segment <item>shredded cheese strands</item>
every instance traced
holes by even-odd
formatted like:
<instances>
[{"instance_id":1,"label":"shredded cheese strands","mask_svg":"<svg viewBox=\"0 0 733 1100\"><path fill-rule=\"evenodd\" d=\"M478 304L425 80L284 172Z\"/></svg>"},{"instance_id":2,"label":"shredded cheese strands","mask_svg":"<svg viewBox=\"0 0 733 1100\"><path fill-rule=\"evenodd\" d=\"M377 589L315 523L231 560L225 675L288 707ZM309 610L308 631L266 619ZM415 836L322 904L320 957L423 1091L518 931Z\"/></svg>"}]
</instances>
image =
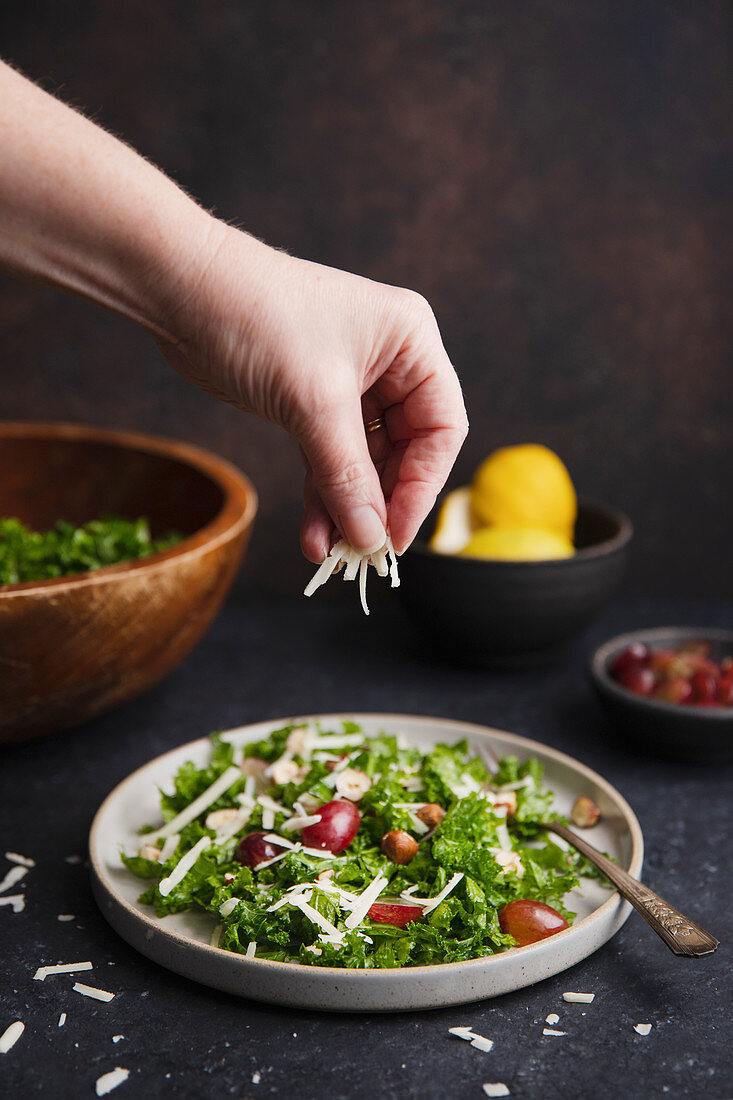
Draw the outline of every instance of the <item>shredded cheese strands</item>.
<instances>
[{"instance_id":1,"label":"shredded cheese strands","mask_svg":"<svg viewBox=\"0 0 733 1100\"><path fill-rule=\"evenodd\" d=\"M11 906L14 913L19 913L23 911L25 907L25 894L18 894L16 895L7 895L0 897L0 906L9 905Z\"/></svg>"},{"instance_id":2,"label":"shredded cheese strands","mask_svg":"<svg viewBox=\"0 0 733 1100\"><path fill-rule=\"evenodd\" d=\"M158 885L158 889L162 897L168 896L171 892L182 880L195 863L200 855L211 844L211 839L207 836L200 839L181 859L169 876L162 879Z\"/></svg>"},{"instance_id":3,"label":"shredded cheese strands","mask_svg":"<svg viewBox=\"0 0 733 1100\"><path fill-rule=\"evenodd\" d=\"M216 801L237 780L242 779L242 773L238 767L230 766L213 784L170 821L155 832L156 837L168 837L174 833L179 832L187 825L198 817L200 813Z\"/></svg>"},{"instance_id":4,"label":"shredded cheese strands","mask_svg":"<svg viewBox=\"0 0 733 1100\"><path fill-rule=\"evenodd\" d=\"M25 1024L21 1021L15 1021L8 1027L0 1037L0 1054L8 1053L21 1036L25 1028Z\"/></svg>"},{"instance_id":5,"label":"shredded cheese strands","mask_svg":"<svg viewBox=\"0 0 733 1100\"><path fill-rule=\"evenodd\" d=\"M166 862L175 852L180 839L180 834L176 833L173 833L166 837L158 859L162 862Z\"/></svg>"},{"instance_id":6,"label":"shredded cheese strands","mask_svg":"<svg viewBox=\"0 0 733 1100\"><path fill-rule=\"evenodd\" d=\"M364 614L369 615L366 593L368 568L371 564L382 578L389 575L392 588L397 587L400 583L397 560L391 540L388 538L383 548L370 555L360 555L344 540L340 540L321 564L304 590L304 595L309 598L336 572L345 565L343 577L344 581L355 581L358 574L360 599Z\"/></svg>"},{"instance_id":7,"label":"shredded cheese strands","mask_svg":"<svg viewBox=\"0 0 733 1100\"><path fill-rule=\"evenodd\" d=\"M23 878L28 872L28 868L21 865L17 865L9 869L2 881L0 883L0 894L8 890Z\"/></svg>"},{"instance_id":8,"label":"shredded cheese strands","mask_svg":"<svg viewBox=\"0 0 733 1100\"><path fill-rule=\"evenodd\" d=\"M423 917L436 908L452 891L465 875L461 872L457 872L452 877L447 884L439 894L432 898L419 898L412 896L412 886L409 891L405 891L399 896L402 898L409 898L409 900L423 906Z\"/></svg>"},{"instance_id":9,"label":"shredded cheese strands","mask_svg":"<svg viewBox=\"0 0 733 1100\"><path fill-rule=\"evenodd\" d=\"M576 1003L592 1003L596 994L592 993L570 992L563 992L563 999L565 1002Z\"/></svg>"},{"instance_id":10,"label":"shredded cheese strands","mask_svg":"<svg viewBox=\"0 0 733 1100\"><path fill-rule=\"evenodd\" d=\"M344 937L336 927L306 901L305 897L299 894L291 895L290 904L300 909L306 917L323 930L327 936L333 937L340 943Z\"/></svg>"},{"instance_id":11,"label":"shredded cheese strands","mask_svg":"<svg viewBox=\"0 0 733 1100\"><path fill-rule=\"evenodd\" d=\"M344 922L347 929L352 930L362 923L372 905L385 888L388 882L386 877L379 873L369 886L361 893L350 914Z\"/></svg>"},{"instance_id":12,"label":"shredded cheese strands","mask_svg":"<svg viewBox=\"0 0 733 1100\"><path fill-rule=\"evenodd\" d=\"M249 958L253 958L256 956L257 946L257 941L250 941L247 948L245 953L245 957Z\"/></svg>"},{"instance_id":13,"label":"shredded cheese strands","mask_svg":"<svg viewBox=\"0 0 733 1100\"><path fill-rule=\"evenodd\" d=\"M36 866L35 860L24 856L14 852L5 852L5 857L8 861L19 864L27 868L32 868Z\"/></svg>"},{"instance_id":14,"label":"shredded cheese strands","mask_svg":"<svg viewBox=\"0 0 733 1100\"><path fill-rule=\"evenodd\" d=\"M486 1053L492 1050L494 1043L493 1041L472 1031L471 1028L463 1026L448 1028L449 1033L463 1040L470 1042L471 1046Z\"/></svg>"}]
</instances>

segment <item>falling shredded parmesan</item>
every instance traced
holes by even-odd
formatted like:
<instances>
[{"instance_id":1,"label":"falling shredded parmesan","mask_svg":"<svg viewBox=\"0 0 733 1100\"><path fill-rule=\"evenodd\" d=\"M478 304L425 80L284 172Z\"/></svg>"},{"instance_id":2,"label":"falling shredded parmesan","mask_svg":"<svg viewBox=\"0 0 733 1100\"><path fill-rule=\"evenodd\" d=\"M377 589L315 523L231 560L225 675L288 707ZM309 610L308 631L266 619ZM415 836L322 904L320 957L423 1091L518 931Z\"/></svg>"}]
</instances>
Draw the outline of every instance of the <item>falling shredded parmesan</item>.
<instances>
[{"instance_id":1,"label":"falling shredded parmesan","mask_svg":"<svg viewBox=\"0 0 733 1100\"><path fill-rule=\"evenodd\" d=\"M243 774L238 767L231 766L207 789L169 822L154 832L157 837L166 837L180 831L197 817L227 791L237 780L241 780Z\"/></svg>"},{"instance_id":2,"label":"falling shredded parmesan","mask_svg":"<svg viewBox=\"0 0 733 1100\"><path fill-rule=\"evenodd\" d=\"M73 990L89 998L105 1002L111 1001L115 996L115 994L95 987L91 987L77 981L73 986Z\"/></svg>"},{"instance_id":3,"label":"falling shredded parmesan","mask_svg":"<svg viewBox=\"0 0 733 1100\"><path fill-rule=\"evenodd\" d=\"M0 1037L0 1053L4 1054L9 1052L21 1036L25 1028L25 1024L21 1021L14 1021L4 1032Z\"/></svg>"},{"instance_id":4,"label":"falling shredded parmesan","mask_svg":"<svg viewBox=\"0 0 733 1100\"><path fill-rule=\"evenodd\" d=\"M34 974L34 980L44 981L46 977L50 975L74 973L93 969L93 964L89 961L75 963L61 964L39 967Z\"/></svg>"},{"instance_id":5,"label":"falling shredded parmesan","mask_svg":"<svg viewBox=\"0 0 733 1100\"><path fill-rule=\"evenodd\" d=\"M195 863L200 855L211 843L211 837L205 836L200 839L181 859L173 870L170 875L161 880L158 886L161 896L168 896L171 892L182 880Z\"/></svg>"},{"instance_id":6,"label":"falling shredded parmesan","mask_svg":"<svg viewBox=\"0 0 733 1100\"><path fill-rule=\"evenodd\" d=\"M648 1036L653 1026L649 1023L637 1023L634 1027L635 1032L642 1036Z\"/></svg>"},{"instance_id":7,"label":"falling shredded parmesan","mask_svg":"<svg viewBox=\"0 0 733 1100\"><path fill-rule=\"evenodd\" d=\"M127 1068L115 1067L113 1070L99 1077L95 1083L95 1090L98 1097L105 1096L122 1084L129 1078L130 1072Z\"/></svg>"},{"instance_id":8,"label":"falling shredded parmesan","mask_svg":"<svg viewBox=\"0 0 733 1100\"><path fill-rule=\"evenodd\" d=\"M389 537L381 549L370 555L360 555L344 540L340 540L321 564L303 592L305 596L310 597L335 573L344 567L344 580L353 582L358 576L361 603L365 614L370 615L366 597L367 572L370 565L375 568L379 576L385 577L389 573L392 588L396 587L400 584L396 555ZM389 555L390 565L386 563Z\"/></svg>"},{"instance_id":9,"label":"falling shredded parmesan","mask_svg":"<svg viewBox=\"0 0 733 1100\"><path fill-rule=\"evenodd\" d=\"M567 1002L576 1003L592 1003L596 994L593 993L565 992L563 995L563 1000Z\"/></svg>"},{"instance_id":10,"label":"falling shredded parmesan","mask_svg":"<svg viewBox=\"0 0 733 1100\"><path fill-rule=\"evenodd\" d=\"M36 862L32 858L26 857L17 853L8 851L10 852L5 852L5 858L9 861L23 866L27 868L33 868L36 866Z\"/></svg>"}]
</instances>

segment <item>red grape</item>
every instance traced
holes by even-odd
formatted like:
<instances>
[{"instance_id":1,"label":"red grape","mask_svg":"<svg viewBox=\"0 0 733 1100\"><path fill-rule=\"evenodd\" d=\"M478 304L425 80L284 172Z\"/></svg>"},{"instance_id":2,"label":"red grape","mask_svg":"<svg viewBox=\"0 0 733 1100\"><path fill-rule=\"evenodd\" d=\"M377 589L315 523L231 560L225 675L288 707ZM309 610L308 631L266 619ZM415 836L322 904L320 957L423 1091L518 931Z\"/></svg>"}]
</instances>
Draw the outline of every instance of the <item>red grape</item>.
<instances>
[{"instance_id":1,"label":"red grape","mask_svg":"<svg viewBox=\"0 0 733 1100\"><path fill-rule=\"evenodd\" d=\"M619 683L629 690L637 694L646 695L651 695L656 683L654 674L650 668L643 666L629 666L623 670L621 674L617 677Z\"/></svg>"},{"instance_id":2,"label":"red grape","mask_svg":"<svg viewBox=\"0 0 733 1100\"><path fill-rule=\"evenodd\" d=\"M634 642L628 646L615 656L610 667L610 673L616 679L621 679L622 675L632 668L637 668L646 664L651 656L650 648L641 642Z\"/></svg>"},{"instance_id":3,"label":"red grape","mask_svg":"<svg viewBox=\"0 0 733 1100\"><path fill-rule=\"evenodd\" d=\"M690 684L693 702L709 702L716 700L717 688L716 678L708 672L702 671L698 671L691 677Z\"/></svg>"},{"instance_id":4,"label":"red grape","mask_svg":"<svg viewBox=\"0 0 733 1100\"><path fill-rule=\"evenodd\" d=\"M691 701L693 693L689 680L679 676L662 682L657 685L652 694L655 699L666 702L679 704Z\"/></svg>"},{"instance_id":5,"label":"red grape","mask_svg":"<svg viewBox=\"0 0 733 1100\"><path fill-rule=\"evenodd\" d=\"M264 838L267 834L261 831L256 831L247 835L241 840L234 853L234 858L241 863L252 868L256 868L260 864L280 854L285 849Z\"/></svg>"},{"instance_id":6,"label":"red grape","mask_svg":"<svg viewBox=\"0 0 733 1100\"><path fill-rule=\"evenodd\" d=\"M567 921L553 908L543 903L528 899L518 899L507 904L499 912L499 921L502 932L513 936L520 946L531 944L553 935L568 927Z\"/></svg>"},{"instance_id":7,"label":"red grape","mask_svg":"<svg viewBox=\"0 0 733 1100\"><path fill-rule=\"evenodd\" d=\"M720 677L717 684L717 702L722 705L729 706L733 706L733 672Z\"/></svg>"},{"instance_id":8,"label":"red grape","mask_svg":"<svg viewBox=\"0 0 733 1100\"><path fill-rule=\"evenodd\" d=\"M322 817L319 822L306 826L301 833L302 841L306 846L329 851L336 854L344 850L350 845L357 833L360 821L359 811L353 802L342 800L333 800L317 808L317 814Z\"/></svg>"},{"instance_id":9,"label":"red grape","mask_svg":"<svg viewBox=\"0 0 733 1100\"><path fill-rule=\"evenodd\" d=\"M409 903L396 898L392 899L386 898L373 904L368 912L369 918L375 922L389 924L399 927L404 927L409 923L421 919L423 912L422 906L415 903Z\"/></svg>"}]
</instances>

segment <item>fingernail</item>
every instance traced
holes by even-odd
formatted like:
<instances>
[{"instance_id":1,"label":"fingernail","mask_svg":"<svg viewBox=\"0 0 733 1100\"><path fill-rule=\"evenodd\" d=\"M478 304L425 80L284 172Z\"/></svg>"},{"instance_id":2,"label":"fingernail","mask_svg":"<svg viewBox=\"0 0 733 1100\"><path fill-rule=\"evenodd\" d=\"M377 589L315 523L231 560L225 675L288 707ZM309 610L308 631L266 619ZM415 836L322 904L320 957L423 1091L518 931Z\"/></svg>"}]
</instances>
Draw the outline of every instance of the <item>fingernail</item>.
<instances>
[{"instance_id":1,"label":"fingernail","mask_svg":"<svg viewBox=\"0 0 733 1100\"><path fill-rule=\"evenodd\" d=\"M340 517L340 525L347 539L353 548L363 554L371 554L382 548L386 541L386 533L383 521L373 507L369 505L359 505L350 510L348 514Z\"/></svg>"}]
</instances>

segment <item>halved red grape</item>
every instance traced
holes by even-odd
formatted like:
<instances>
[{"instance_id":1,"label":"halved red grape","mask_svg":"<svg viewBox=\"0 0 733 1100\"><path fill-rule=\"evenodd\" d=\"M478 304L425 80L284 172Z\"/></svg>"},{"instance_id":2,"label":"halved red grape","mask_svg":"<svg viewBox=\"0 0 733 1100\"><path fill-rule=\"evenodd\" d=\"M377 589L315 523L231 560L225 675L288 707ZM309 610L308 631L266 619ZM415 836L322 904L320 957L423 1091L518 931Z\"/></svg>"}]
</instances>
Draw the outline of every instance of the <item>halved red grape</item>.
<instances>
[{"instance_id":1,"label":"halved red grape","mask_svg":"<svg viewBox=\"0 0 733 1100\"><path fill-rule=\"evenodd\" d=\"M717 690L717 684L715 676L706 671L698 671L691 677L690 684L692 695L692 701L697 702L710 702L716 700Z\"/></svg>"},{"instance_id":2,"label":"halved red grape","mask_svg":"<svg viewBox=\"0 0 733 1100\"><path fill-rule=\"evenodd\" d=\"M267 834L261 831L257 831L249 834L241 840L234 853L234 858L241 863L252 868L256 868L260 864L278 855L285 850L271 841L264 839Z\"/></svg>"},{"instance_id":3,"label":"halved red grape","mask_svg":"<svg viewBox=\"0 0 733 1100\"><path fill-rule=\"evenodd\" d=\"M501 930L505 933L513 936L520 946L532 944L555 934L568 927L568 923L558 911L543 903L529 899L518 899L507 904L498 913Z\"/></svg>"},{"instance_id":4,"label":"halved red grape","mask_svg":"<svg viewBox=\"0 0 733 1100\"><path fill-rule=\"evenodd\" d=\"M388 924L398 927L405 927L407 924L421 919L423 914L423 907L415 903L410 903L398 898L384 898L374 903L368 911L369 918L375 922Z\"/></svg>"},{"instance_id":5,"label":"halved red grape","mask_svg":"<svg viewBox=\"0 0 733 1100\"><path fill-rule=\"evenodd\" d=\"M659 683L653 691L653 698L666 702L673 703L682 704L690 702L693 696L692 688L689 680L679 676Z\"/></svg>"},{"instance_id":6,"label":"halved red grape","mask_svg":"<svg viewBox=\"0 0 733 1100\"><path fill-rule=\"evenodd\" d=\"M733 672L720 677L717 684L717 702L722 705L733 706Z\"/></svg>"},{"instance_id":7,"label":"halved red grape","mask_svg":"<svg viewBox=\"0 0 733 1100\"><path fill-rule=\"evenodd\" d=\"M322 818L319 822L306 826L301 833L302 842L307 846L324 850L337 854L350 845L357 833L360 821L359 812L354 803L346 800L334 800L317 808L317 813Z\"/></svg>"}]
</instances>

